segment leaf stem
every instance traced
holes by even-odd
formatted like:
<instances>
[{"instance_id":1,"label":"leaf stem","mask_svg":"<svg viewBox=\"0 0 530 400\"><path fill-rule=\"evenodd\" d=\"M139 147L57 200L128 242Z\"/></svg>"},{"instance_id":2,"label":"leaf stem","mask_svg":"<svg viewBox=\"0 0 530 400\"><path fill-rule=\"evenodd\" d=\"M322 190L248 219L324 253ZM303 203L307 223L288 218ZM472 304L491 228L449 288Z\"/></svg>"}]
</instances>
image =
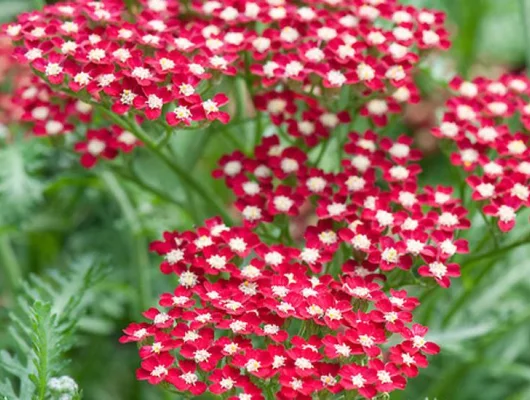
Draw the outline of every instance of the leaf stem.
<instances>
[{"instance_id":1,"label":"leaf stem","mask_svg":"<svg viewBox=\"0 0 530 400\"><path fill-rule=\"evenodd\" d=\"M530 1L526 0L519 0L520 10L520 14L522 18L523 26L525 49L526 69L528 75L530 71Z\"/></svg>"},{"instance_id":2,"label":"leaf stem","mask_svg":"<svg viewBox=\"0 0 530 400\"><path fill-rule=\"evenodd\" d=\"M149 267L149 262L146 250L147 246L141 234L142 227L138 219L133 205L124 189L123 189L113 173L109 171L102 171L101 177L119 206L127 223L130 233L132 249L136 252L134 264L136 265L136 277L138 281L137 285L139 292L139 310L146 310L149 306L151 298L151 291Z\"/></svg>"},{"instance_id":3,"label":"leaf stem","mask_svg":"<svg viewBox=\"0 0 530 400\"><path fill-rule=\"evenodd\" d=\"M530 234L523 238L524 239L519 240L500 248L494 249L490 251L480 254L474 257L469 258L464 262L462 267L470 268L473 265L481 261L497 256L499 256L515 248L520 247L526 245L530 245Z\"/></svg>"},{"instance_id":4,"label":"leaf stem","mask_svg":"<svg viewBox=\"0 0 530 400\"><path fill-rule=\"evenodd\" d=\"M228 223L232 225L232 219L223 206L216 201L216 196L211 193L207 190L186 170L176 163L171 160L152 140L149 136L136 122L127 120L118 116L111 111L105 108L100 105L101 111L114 122L124 128L128 130L144 143L146 147L160 159L168 168L172 170L190 190L195 192L217 213Z\"/></svg>"},{"instance_id":5,"label":"leaf stem","mask_svg":"<svg viewBox=\"0 0 530 400\"><path fill-rule=\"evenodd\" d=\"M9 236L5 233L0 237L0 262L4 271L10 286L12 294L14 293L22 281L22 275L21 268L11 244Z\"/></svg>"}]
</instances>

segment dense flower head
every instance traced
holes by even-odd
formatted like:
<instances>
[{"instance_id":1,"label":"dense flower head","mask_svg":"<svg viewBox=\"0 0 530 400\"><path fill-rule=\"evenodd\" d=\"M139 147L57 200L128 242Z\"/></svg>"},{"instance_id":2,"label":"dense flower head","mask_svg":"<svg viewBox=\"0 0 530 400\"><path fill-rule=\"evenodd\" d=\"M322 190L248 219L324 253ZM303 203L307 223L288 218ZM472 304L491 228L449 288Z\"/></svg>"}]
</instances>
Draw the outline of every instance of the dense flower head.
<instances>
[{"instance_id":1,"label":"dense flower head","mask_svg":"<svg viewBox=\"0 0 530 400\"><path fill-rule=\"evenodd\" d=\"M154 385L164 382L195 395L207 390L215 394L228 393L236 398L247 398L242 395L251 392L251 398L267 398L273 393L276 398L310 398L315 392L332 393L354 390L366 398L404 388L408 377L416 376L419 368L427 367L426 355L438 353L438 346L424 338L428 328L413 323L412 311L420 304L404 290L385 290L384 275L369 274L354 258L342 265L340 259L329 250L330 255L321 261L323 268L317 274L312 267L320 247L311 250L265 242L248 227L228 227L218 218L212 218L195 231L165 232L163 239L151 243L151 250L164 257L161 268L164 273L177 275L180 284L173 292L161 294L158 307L150 309L143 314L149 322L131 325L125 329L121 342L139 342L141 362L137 377ZM388 361L381 361L382 354Z\"/></svg>"},{"instance_id":2,"label":"dense flower head","mask_svg":"<svg viewBox=\"0 0 530 400\"><path fill-rule=\"evenodd\" d=\"M156 120L169 127L185 128L204 126L216 120L226 124L230 117L224 108L229 98L218 89L221 78L245 77L257 109L267 109L274 124L285 123L286 132L311 147L326 137L335 125L351 118L345 110L353 105L377 125L386 125L389 113L399 112L402 103L417 101L417 91L412 78L414 67L427 51L448 48L443 13L403 5L391 0L293 3L288 1L232 1L222 4L216 1L194 1L187 5L167 0L142 1L132 12L120 1L106 0L97 2L84 0L73 3L65 2L47 6L43 10L20 14L17 21L3 26L4 35L15 43L15 57L19 62L30 66L38 77L27 90L48 91L48 96L35 102L32 97L20 105L26 110L24 121L31 123L36 135L53 135L71 132L75 121L90 122L93 108L104 107L121 116L137 116L137 121ZM347 105L341 104L339 93L344 86L352 86ZM293 103L293 99L304 99L305 105ZM326 101L322 105L314 100L317 96ZM39 113L31 114L37 106Z\"/></svg>"},{"instance_id":3,"label":"dense flower head","mask_svg":"<svg viewBox=\"0 0 530 400\"><path fill-rule=\"evenodd\" d=\"M527 132L530 127L530 82L527 77L516 75L505 75L496 80L477 78L471 81L465 81L458 77L451 81L450 86L454 93L446 104L441 123L433 131L434 135L451 143L450 157L451 163L465 171L467 183L472 191L472 199L478 202L484 213L496 219L499 229L505 232L511 230L515 225L517 210L530 205L530 137Z\"/></svg>"},{"instance_id":4,"label":"dense flower head","mask_svg":"<svg viewBox=\"0 0 530 400\"><path fill-rule=\"evenodd\" d=\"M340 168L336 173L319 168L305 153L294 146L285 145L277 135L267 136L256 149L255 156L246 156L237 152L222 159L218 170L214 171L214 177L223 178L236 197L235 205L240 212L244 225L260 233L270 233L269 225L282 224L285 217L313 214L319 223L306 225L296 239L305 242L298 257L316 273L321 272L343 243L348 255L357 261L375 264L384 272L398 268L407 272L415 265L420 275L434 278L442 286L449 287L449 277L459 275L459 266L446 264L454 254L467 252L467 243L458 237L458 231L469 229L470 223L460 199L453 196L451 187L420 188L416 179L421 170L417 162L421 156L409 137L401 136L394 140L379 137L373 130L362 133L350 132L339 156Z\"/></svg>"},{"instance_id":5,"label":"dense flower head","mask_svg":"<svg viewBox=\"0 0 530 400\"><path fill-rule=\"evenodd\" d=\"M128 9L124 1L83 1L45 6L42 11L26 13L2 29L15 44L14 58L32 69L35 76L17 91L22 122L30 124L35 135L46 136L75 132L79 120L89 125L74 146L83 166L89 169L102 159L111 160L141 145L163 155L159 146L174 129L199 129L231 120L234 87L244 84L242 100L251 99L252 105L240 104L235 114L255 115L256 135L252 154L241 148L222 157L212 176L223 180L234 195L242 226L228 226L215 217L194 230L165 232L162 239L152 243L150 249L162 257L161 273L178 277L178 287L160 296L158 305L143 312L144 322L130 324L120 342L137 342L141 361L136 378L197 396L206 391L236 399L310 399L313 394L352 391L367 399L401 389L428 364L426 356L438 353L438 346L426 339L427 328L414 323L413 312L420 303L402 287L413 284L449 286L461 270L451 257L469 250L458 234L471 226L461 201L446 187L419 187L420 153L405 133L392 140L377 133L405 105L420 100L413 78L415 67L426 54L449 46L443 13L401 5L396 0L294 1L283 0L178 2L171 0L145 0ZM468 170L484 164L489 132L481 132L479 141L464 137L478 117L492 119L511 116L520 105L500 95L498 87L476 104L467 98L450 103L459 109L450 121L463 121L466 129L455 133L462 154L452 160ZM525 202L517 196L503 204L493 201L487 212L508 215L507 206L515 210ZM503 143L498 150L502 156L527 156L520 144ZM333 167L320 165L328 144L338 145ZM522 193L514 181L494 176L513 192ZM359 116L370 129L354 131ZM263 116L272 125L260 131ZM163 139L153 141L152 132ZM499 127L499 137L508 131Z\"/></svg>"},{"instance_id":6,"label":"dense flower head","mask_svg":"<svg viewBox=\"0 0 530 400\"><path fill-rule=\"evenodd\" d=\"M404 389L407 380L427 366L427 356L439 352L438 346L426 339L427 328L414 323L412 313L420 302L400 287L430 279L443 287L450 287L450 279L460 275L458 264L450 261L455 254L468 252L467 242L457 237L458 231L470 228L465 209L447 186L419 188L417 177L421 170L417 162L420 157L410 138L404 135L392 140L369 130L365 132L349 132L340 154L338 172L331 172L319 167L307 149L303 150L276 135L265 136L251 157L238 151L223 157L213 175L224 180L233 191L244 226L228 227L218 218L207 220L203 226L192 231L164 233L163 239L151 243L151 250L164 257L160 267L162 273L178 275L179 284L174 292L161 294L159 307L148 310L144 315L150 323L129 325L121 342L140 341L142 364L137 376L156 385L162 381L196 395L207 390L213 393L228 392L236 398L251 392L251 398L310 398L315 393L354 391L365 398ZM290 220L300 215L302 209L312 215L298 236L289 234ZM348 126L346 121L336 125Z\"/></svg>"}]
</instances>

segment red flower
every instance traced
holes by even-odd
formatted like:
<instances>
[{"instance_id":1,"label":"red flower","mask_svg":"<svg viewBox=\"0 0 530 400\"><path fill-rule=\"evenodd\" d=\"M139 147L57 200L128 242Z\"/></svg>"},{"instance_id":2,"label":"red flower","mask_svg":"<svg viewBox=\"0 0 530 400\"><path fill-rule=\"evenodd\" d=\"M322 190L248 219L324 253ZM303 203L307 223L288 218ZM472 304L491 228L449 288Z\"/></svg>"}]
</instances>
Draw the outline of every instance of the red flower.
<instances>
[{"instance_id":1,"label":"red flower","mask_svg":"<svg viewBox=\"0 0 530 400\"><path fill-rule=\"evenodd\" d=\"M370 399L377 395L377 391L374 385L376 382L377 376L375 370L354 364L347 364L341 368L339 374L341 377L340 385L347 390L356 390L363 396Z\"/></svg>"},{"instance_id":2,"label":"red flower","mask_svg":"<svg viewBox=\"0 0 530 400\"><path fill-rule=\"evenodd\" d=\"M406 387L406 380L400 373L399 369L392 363L385 363L378 359L373 359L369 361L369 366L375 370L376 376L376 389L380 392L391 392L397 389L402 390Z\"/></svg>"},{"instance_id":3,"label":"red flower","mask_svg":"<svg viewBox=\"0 0 530 400\"><path fill-rule=\"evenodd\" d=\"M142 380L146 380L151 384L155 385L164 381L173 383L173 380L176 378L177 370L171 367L176 359L168 353L161 353L160 355L148 358L142 361L141 366L136 372L137 379Z\"/></svg>"},{"instance_id":4,"label":"red flower","mask_svg":"<svg viewBox=\"0 0 530 400\"><path fill-rule=\"evenodd\" d=\"M445 288L449 287L451 283L449 277L460 277L460 269L459 265L455 263L451 263L447 264L441 260L437 260L436 258L424 255L424 259L428 262L428 265L423 265L418 268L418 273L422 276L433 277L439 285Z\"/></svg>"},{"instance_id":5,"label":"red flower","mask_svg":"<svg viewBox=\"0 0 530 400\"><path fill-rule=\"evenodd\" d=\"M201 394L207 389L207 385L201 381L197 373L197 366L194 362L185 360L179 360L179 369L175 371L167 381L171 383L174 386L180 391L188 391L195 396L197 396Z\"/></svg>"},{"instance_id":6,"label":"red flower","mask_svg":"<svg viewBox=\"0 0 530 400\"><path fill-rule=\"evenodd\" d=\"M92 168L97 162L99 158L112 159L116 157L118 153L111 145L112 136L111 132L106 129L101 129L97 130L88 130L86 134L87 141L83 142L79 142L75 144L75 151L82 153L81 160L81 164L86 168Z\"/></svg>"}]
</instances>

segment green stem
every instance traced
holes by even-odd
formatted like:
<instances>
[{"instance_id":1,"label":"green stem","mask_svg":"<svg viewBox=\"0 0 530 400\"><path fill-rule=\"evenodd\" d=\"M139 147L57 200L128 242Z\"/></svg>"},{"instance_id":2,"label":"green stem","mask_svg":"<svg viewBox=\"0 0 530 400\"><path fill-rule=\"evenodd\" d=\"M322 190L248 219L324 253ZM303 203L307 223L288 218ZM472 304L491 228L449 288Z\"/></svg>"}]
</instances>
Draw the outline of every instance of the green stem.
<instances>
[{"instance_id":1,"label":"green stem","mask_svg":"<svg viewBox=\"0 0 530 400\"><path fill-rule=\"evenodd\" d=\"M319 166L320 163L330 144L331 140L331 136L322 144L321 145L321 149L314 163L314 166Z\"/></svg>"},{"instance_id":2,"label":"green stem","mask_svg":"<svg viewBox=\"0 0 530 400\"><path fill-rule=\"evenodd\" d=\"M10 242L9 236L7 234L3 234L0 238L0 262L9 283L12 293L14 293L22 281L22 274L20 265L14 252Z\"/></svg>"},{"instance_id":3,"label":"green stem","mask_svg":"<svg viewBox=\"0 0 530 400\"><path fill-rule=\"evenodd\" d=\"M32 1L33 5L33 8L38 10L42 10L46 5L46 2L43 0L34 0Z\"/></svg>"},{"instance_id":4,"label":"green stem","mask_svg":"<svg viewBox=\"0 0 530 400\"><path fill-rule=\"evenodd\" d=\"M528 74L530 70L530 1L526 0L519 0L520 9L520 13L523 21L523 27L525 48L526 68Z\"/></svg>"},{"instance_id":5,"label":"green stem","mask_svg":"<svg viewBox=\"0 0 530 400\"><path fill-rule=\"evenodd\" d=\"M527 235L526 237L518 241L516 241L506 246L496 249L478 255L474 257L468 258L465 262L462 267L470 268L473 265L481 261L486 260L490 258L504 254L512 249L526 245L530 245L530 235Z\"/></svg>"},{"instance_id":6,"label":"green stem","mask_svg":"<svg viewBox=\"0 0 530 400\"><path fill-rule=\"evenodd\" d=\"M101 107L102 112L114 122L123 128L128 130L144 143L145 147L153 153L170 169L175 173L190 190L195 192L217 213L228 223L232 225L232 219L229 214L225 211L224 207L215 200L217 197L205 189L198 181L194 179L188 171L172 161L152 140L146 132L135 122L129 121L122 118L105 108Z\"/></svg>"},{"instance_id":7,"label":"green stem","mask_svg":"<svg viewBox=\"0 0 530 400\"><path fill-rule=\"evenodd\" d=\"M236 120L244 119L245 115L245 109L247 104L246 100L247 96L247 85L244 79L236 79L235 83L236 105Z\"/></svg>"},{"instance_id":8,"label":"green stem","mask_svg":"<svg viewBox=\"0 0 530 400\"><path fill-rule=\"evenodd\" d=\"M255 127L254 140L254 147L257 147L261 142L261 141L263 134L262 119L261 121L262 116L260 111L256 111Z\"/></svg>"},{"instance_id":9,"label":"green stem","mask_svg":"<svg viewBox=\"0 0 530 400\"><path fill-rule=\"evenodd\" d=\"M474 293L473 288L477 287L478 285L491 269L497 264L496 259L494 262L490 262L486 267L481 270L479 276L473 279L473 286L467 289L453 302L451 307L445 316L442 323L442 327L447 327L454 317L466 302L472 295Z\"/></svg>"},{"instance_id":10,"label":"green stem","mask_svg":"<svg viewBox=\"0 0 530 400\"><path fill-rule=\"evenodd\" d=\"M247 152L244 145L232 131L230 129L234 126L230 125L228 125L221 128L221 134L222 134L224 139L225 139L233 145L235 149L237 149L246 154Z\"/></svg>"},{"instance_id":11,"label":"green stem","mask_svg":"<svg viewBox=\"0 0 530 400\"><path fill-rule=\"evenodd\" d=\"M127 8L130 13L134 13L137 8L137 2L134 0L124 0L124 2Z\"/></svg>"},{"instance_id":12,"label":"green stem","mask_svg":"<svg viewBox=\"0 0 530 400\"><path fill-rule=\"evenodd\" d=\"M130 233L132 249L136 252L135 257L137 285L139 292L139 310L146 310L149 306L151 298L151 291L149 267L149 262L146 250L147 246L141 234L142 227L138 219L133 205L129 197L116 178L110 171L102 171L101 177L119 206L127 223Z\"/></svg>"},{"instance_id":13,"label":"green stem","mask_svg":"<svg viewBox=\"0 0 530 400\"><path fill-rule=\"evenodd\" d=\"M134 173L130 174L112 166L110 167L112 172L120 177L129 181L148 192L157 197L165 201L178 207L192 219L193 219L191 214L185 205L181 202L171 197L171 196L159 189L154 187L143 181ZM201 221L194 221L195 223L199 223Z\"/></svg>"},{"instance_id":14,"label":"green stem","mask_svg":"<svg viewBox=\"0 0 530 400\"><path fill-rule=\"evenodd\" d=\"M164 148L168 143L172 135L173 130L169 127L165 129L161 139L160 140L156 145L159 148Z\"/></svg>"},{"instance_id":15,"label":"green stem","mask_svg":"<svg viewBox=\"0 0 530 400\"><path fill-rule=\"evenodd\" d=\"M485 214L481 208L479 208L479 212L481 216L491 235L495 245L495 248L498 249L499 247L499 243L495 229L492 225L490 221Z\"/></svg>"}]
</instances>

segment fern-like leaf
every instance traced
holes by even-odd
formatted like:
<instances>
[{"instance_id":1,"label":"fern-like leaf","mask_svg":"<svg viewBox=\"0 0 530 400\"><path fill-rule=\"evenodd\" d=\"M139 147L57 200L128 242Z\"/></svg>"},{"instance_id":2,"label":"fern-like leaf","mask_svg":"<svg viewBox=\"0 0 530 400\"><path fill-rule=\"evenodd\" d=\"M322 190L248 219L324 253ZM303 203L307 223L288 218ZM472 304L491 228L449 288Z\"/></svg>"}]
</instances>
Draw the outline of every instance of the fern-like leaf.
<instances>
[{"instance_id":1,"label":"fern-like leaf","mask_svg":"<svg viewBox=\"0 0 530 400\"><path fill-rule=\"evenodd\" d=\"M104 269L101 263L95 263L88 260L83 260L64 274L53 270L43 277L32 276L22 286L22 293L19 297L15 308L9 315L11 323L9 330L15 350L15 356L5 351L0 352L0 370L4 370L12 379L0 380L0 399L19 400L37 399L42 400L49 398L48 385L50 378L60 375L64 370L66 363L64 355L73 345L78 321L90 304L87 299L95 297L86 295L104 277Z\"/></svg>"}]
</instances>

